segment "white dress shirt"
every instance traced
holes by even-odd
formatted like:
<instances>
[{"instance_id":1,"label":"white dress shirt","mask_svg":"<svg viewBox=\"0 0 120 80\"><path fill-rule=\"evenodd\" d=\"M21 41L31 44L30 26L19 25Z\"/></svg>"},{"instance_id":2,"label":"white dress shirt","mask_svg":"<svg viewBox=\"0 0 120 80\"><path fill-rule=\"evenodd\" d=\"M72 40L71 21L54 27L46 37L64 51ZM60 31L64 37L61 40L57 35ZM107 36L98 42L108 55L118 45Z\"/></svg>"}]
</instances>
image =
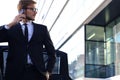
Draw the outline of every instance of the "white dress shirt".
<instances>
[{"instance_id":1,"label":"white dress shirt","mask_svg":"<svg viewBox=\"0 0 120 80\"><path fill-rule=\"evenodd\" d=\"M28 42L29 42L33 34L33 25L31 21L26 23L28 28ZM25 30L25 26L23 22L20 22L20 23L22 27L21 26L23 33L24 35L25 33L24 34ZM30 57L28 53L27 60L27 62L31 64L32 62Z\"/></svg>"}]
</instances>

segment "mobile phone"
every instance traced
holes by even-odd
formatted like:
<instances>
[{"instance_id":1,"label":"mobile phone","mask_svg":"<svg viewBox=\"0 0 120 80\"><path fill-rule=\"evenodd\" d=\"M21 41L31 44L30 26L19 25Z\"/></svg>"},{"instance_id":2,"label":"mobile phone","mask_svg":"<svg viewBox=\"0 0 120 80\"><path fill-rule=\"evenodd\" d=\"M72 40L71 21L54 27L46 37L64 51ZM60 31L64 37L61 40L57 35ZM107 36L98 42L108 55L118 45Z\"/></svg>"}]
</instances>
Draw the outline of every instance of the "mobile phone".
<instances>
[{"instance_id":1,"label":"mobile phone","mask_svg":"<svg viewBox=\"0 0 120 80\"><path fill-rule=\"evenodd\" d=\"M19 14L24 14L24 9L21 9L19 12Z\"/></svg>"},{"instance_id":2,"label":"mobile phone","mask_svg":"<svg viewBox=\"0 0 120 80\"><path fill-rule=\"evenodd\" d=\"M19 12L19 14L24 14L24 9L21 9ZM24 19L26 18L24 17L20 17Z\"/></svg>"},{"instance_id":3,"label":"mobile phone","mask_svg":"<svg viewBox=\"0 0 120 80\"><path fill-rule=\"evenodd\" d=\"M19 12L19 14L24 14L25 10L23 9L22 8ZM25 15L27 17L22 17L23 19L34 20Z\"/></svg>"}]
</instances>

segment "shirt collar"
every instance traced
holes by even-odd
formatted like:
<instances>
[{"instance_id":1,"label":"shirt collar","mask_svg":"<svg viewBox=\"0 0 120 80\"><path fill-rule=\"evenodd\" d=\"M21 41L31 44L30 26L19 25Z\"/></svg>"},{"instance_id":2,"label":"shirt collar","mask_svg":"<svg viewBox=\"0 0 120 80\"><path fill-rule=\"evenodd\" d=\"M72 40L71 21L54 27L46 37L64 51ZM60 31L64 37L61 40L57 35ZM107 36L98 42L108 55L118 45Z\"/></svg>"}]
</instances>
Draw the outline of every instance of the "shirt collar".
<instances>
[{"instance_id":1,"label":"shirt collar","mask_svg":"<svg viewBox=\"0 0 120 80\"><path fill-rule=\"evenodd\" d=\"M32 21L30 21L26 23L27 25L31 25L32 23ZM22 25L25 24L23 21L20 21L21 26Z\"/></svg>"}]
</instances>

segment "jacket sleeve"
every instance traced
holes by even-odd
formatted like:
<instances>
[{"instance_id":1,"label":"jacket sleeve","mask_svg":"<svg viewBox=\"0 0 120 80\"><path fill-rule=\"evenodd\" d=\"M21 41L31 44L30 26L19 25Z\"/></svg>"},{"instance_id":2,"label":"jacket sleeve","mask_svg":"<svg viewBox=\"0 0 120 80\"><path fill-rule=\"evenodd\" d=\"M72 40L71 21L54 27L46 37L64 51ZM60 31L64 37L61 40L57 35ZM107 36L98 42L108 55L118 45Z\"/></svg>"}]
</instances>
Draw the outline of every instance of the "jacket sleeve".
<instances>
[{"instance_id":1,"label":"jacket sleeve","mask_svg":"<svg viewBox=\"0 0 120 80\"><path fill-rule=\"evenodd\" d=\"M48 57L47 70L47 71L51 73L54 66L56 60L55 53L55 49L53 45L53 43L51 39L48 31L46 25L44 28L44 43L46 51L47 51Z\"/></svg>"},{"instance_id":2,"label":"jacket sleeve","mask_svg":"<svg viewBox=\"0 0 120 80\"><path fill-rule=\"evenodd\" d=\"M0 42L7 42L8 40L8 35L7 34L8 30L4 28L6 27L3 25L4 26L0 26Z\"/></svg>"}]
</instances>

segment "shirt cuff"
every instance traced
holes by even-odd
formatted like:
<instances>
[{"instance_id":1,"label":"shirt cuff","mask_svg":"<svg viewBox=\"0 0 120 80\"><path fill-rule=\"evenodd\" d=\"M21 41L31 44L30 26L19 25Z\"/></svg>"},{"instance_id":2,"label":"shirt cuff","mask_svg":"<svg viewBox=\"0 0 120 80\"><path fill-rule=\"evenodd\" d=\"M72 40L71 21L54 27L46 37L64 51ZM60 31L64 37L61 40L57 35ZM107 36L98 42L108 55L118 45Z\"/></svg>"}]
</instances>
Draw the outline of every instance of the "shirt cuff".
<instances>
[{"instance_id":1,"label":"shirt cuff","mask_svg":"<svg viewBox=\"0 0 120 80\"><path fill-rule=\"evenodd\" d=\"M10 29L10 27L6 25L5 26L4 25L5 29Z\"/></svg>"}]
</instances>

